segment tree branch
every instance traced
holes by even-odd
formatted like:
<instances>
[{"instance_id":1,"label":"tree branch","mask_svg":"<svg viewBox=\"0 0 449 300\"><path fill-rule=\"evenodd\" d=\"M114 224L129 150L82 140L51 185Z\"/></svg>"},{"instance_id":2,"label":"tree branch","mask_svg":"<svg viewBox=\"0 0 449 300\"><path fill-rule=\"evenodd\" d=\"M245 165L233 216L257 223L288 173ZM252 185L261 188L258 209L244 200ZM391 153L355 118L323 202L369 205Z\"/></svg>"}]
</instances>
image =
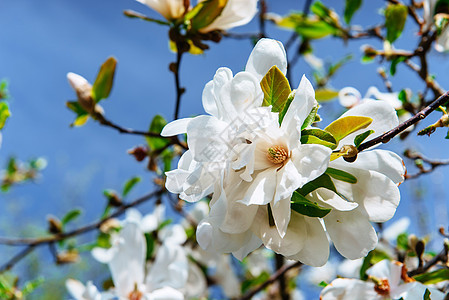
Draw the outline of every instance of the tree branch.
<instances>
[{"instance_id":1,"label":"tree branch","mask_svg":"<svg viewBox=\"0 0 449 300\"><path fill-rule=\"evenodd\" d=\"M173 64L175 67L173 71L175 77L176 97L176 103L174 115L174 120L177 120L179 116L179 113L181 101L181 97L182 95L185 91L185 89L181 87L180 82L180 74L179 76L181 63L183 53L179 46L177 44L176 62Z\"/></svg>"},{"instance_id":2,"label":"tree branch","mask_svg":"<svg viewBox=\"0 0 449 300\"><path fill-rule=\"evenodd\" d=\"M449 165L449 160L432 160L426 157L419 153L408 150L407 149L404 153L405 157L415 160L421 160L426 163L430 165L430 168L426 169L421 165L417 165L418 169L419 167L419 172L418 172L414 174L407 174L405 175L405 179L411 179L419 177L421 175L432 172L437 167L445 165Z\"/></svg>"}]
</instances>

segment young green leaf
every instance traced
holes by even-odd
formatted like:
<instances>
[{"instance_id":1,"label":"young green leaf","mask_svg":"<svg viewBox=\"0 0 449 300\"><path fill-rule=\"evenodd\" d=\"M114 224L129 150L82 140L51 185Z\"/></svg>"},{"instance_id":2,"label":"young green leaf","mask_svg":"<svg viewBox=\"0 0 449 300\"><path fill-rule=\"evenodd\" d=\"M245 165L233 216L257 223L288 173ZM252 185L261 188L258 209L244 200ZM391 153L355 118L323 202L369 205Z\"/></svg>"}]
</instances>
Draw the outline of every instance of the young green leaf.
<instances>
[{"instance_id":1,"label":"young green leaf","mask_svg":"<svg viewBox=\"0 0 449 300\"><path fill-rule=\"evenodd\" d=\"M370 135L375 132L373 131L375 130L369 130L357 135L354 139L354 146L357 147Z\"/></svg>"},{"instance_id":2,"label":"young green leaf","mask_svg":"<svg viewBox=\"0 0 449 300\"><path fill-rule=\"evenodd\" d=\"M149 147L152 151L156 151L165 147L166 147L169 142L168 139L164 138L154 137L146 137L147 142ZM165 119L160 115L156 115L153 119L151 123L149 128L149 132L160 134L162 130L167 123Z\"/></svg>"},{"instance_id":3,"label":"young green leaf","mask_svg":"<svg viewBox=\"0 0 449 300\"><path fill-rule=\"evenodd\" d=\"M260 83L262 90L264 93L264 97L263 101L262 106L267 106L272 105L272 112L278 112L282 111L286 104L288 99L291 92L290 86L287 79L277 66L273 66L262 79Z\"/></svg>"},{"instance_id":4,"label":"young green leaf","mask_svg":"<svg viewBox=\"0 0 449 300\"><path fill-rule=\"evenodd\" d=\"M337 169L328 167L325 173L335 179L353 184L357 183L357 178L351 174L342 170Z\"/></svg>"},{"instance_id":5,"label":"young green leaf","mask_svg":"<svg viewBox=\"0 0 449 300\"><path fill-rule=\"evenodd\" d=\"M81 215L81 210L79 209L75 209L70 211L62 218L61 223L63 226L70 222L74 220Z\"/></svg>"},{"instance_id":6,"label":"young green leaf","mask_svg":"<svg viewBox=\"0 0 449 300\"><path fill-rule=\"evenodd\" d=\"M405 61L408 58L404 56L399 56L392 59L390 69L390 73L393 77L395 75L397 67L397 65L401 62Z\"/></svg>"},{"instance_id":7,"label":"young green leaf","mask_svg":"<svg viewBox=\"0 0 449 300\"><path fill-rule=\"evenodd\" d=\"M430 293L429 289L426 288L426 289L423 296L423 300L431 300L431 296L430 298L431 292Z\"/></svg>"},{"instance_id":8,"label":"young green leaf","mask_svg":"<svg viewBox=\"0 0 449 300\"><path fill-rule=\"evenodd\" d=\"M279 124L282 124L283 119L285 116L286 112L287 112L289 107L295 96L296 90L292 90L289 95L285 104L283 108L279 113Z\"/></svg>"},{"instance_id":9,"label":"young green leaf","mask_svg":"<svg viewBox=\"0 0 449 300\"><path fill-rule=\"evenodd\" d=\"M125 197L137 183L141 181L141 178L139 177L133 177L125 183L122 193L122 196Z\"/></svg>"},{"instance_id":10,"label":"young green leaf","mask_svg":"<svg viewBox=\"0 0 449 300\"><path fill-rule=\"evenodd\" d=\"M92 98L96 101L94 102L99 102L100 100L108 97L113 85L113 81L117 62L114 57L109 57L101 66L96 79L92 87Z\"/></svg>"},{"instance_id":11,"label":"young green leaf","mask_svg":"<svg viewBox=\"0 0 449 300\"><path fill-rule=\"evenodd\" d=\"M435 271L427 273L420 274L413 277L416 280L424 284L435 284L449 279L449 269L446 269L442 268L444 269L439 269Z\"/></svg>"},{"instance_id":12,"label":"young green leaf","mask_svg":"<svg viewBox=\"0 0 449 300\"><path fill-rule=\"evenodd\" d=\"M356 131L368 127L372 122L372 118L361 116L345 116L347 117L340 118L336 120L326 127L324 130L332 134L336 140L338 142L345 137L350 134Z\"/></svg>"},{"instance_id":13,"label":"young green leaf","mask_svg":"<svg viewBox=\"0 0 449 300\"><path fill-rule=\"evenodd\" d=\"M8 104L6 101L2 101L1 103L0 101L0 128L1 130L4 126L6 121L11 115Z\"/></svg>"},{"instance_id":14,"label":"young green leaf","mask_svg":"<svg viewBox=\"0 0 449 300\"><path fill-rule=\"evenodd\" d=\"M310 126L311 125L315 122L317 122L316 117L318 116L317 113L319 106L320 105L315 105L317 106L314 106L309 114L304 121L301 127L301 130L303 130Z\"/></svg>"},{"instance_id":15,"label":"young green leaf","mask_svg":"<svg viewBox=\"0 0 449 300\"><path fill-rule=\"evenodd\" d=\"M301 143L304 144L318 144L323 145L332 149L335 149L337 143L334 137L329 133L323 130L316 128L312 129L305 129L301 131Z\"/></svg>"},{"instance_id":16,"label":"young green leaf","mask_svg":"<svg viewBox=\"0 0 449 300\"><path fill-rule=\"evenodd\" d=\"M389 42L392 43L400 36L404 28L406 20L408 13L408 9L406 5L400 4L391 4L386 7L385 13L385 26L387 30L387 35L386 37Z\"/></svg>"},{"instance_id":17,"label":"young green leaf","mask_svg":"<svg viewBox=\"0 0 449 300\"><path fill-rule=\"evenodd\" d=\"M305 196L317 189L320 188L325 188L334 192L337 193L336 187L335 186L332 181L330 176L326 174L322 174L322 175L312 181L311 181L307 183L301 188L300 188L295 191L299 193L303 196Z\"/></svg>"},{"instance_id":18,"label":"young green leaf","mask_svg":"<svg viewBox=\"0 0 449 300\"><path fill-rule=\"evenodd\" d=\"M354 14L360 7L362 3L362 0L346 0L344 14L344 19L347 24L349 24Z\"/></svg>"},{"instance_id":19,"label":"young green leaf","mask_svg":"<svg viewBox=\"0 0 449 300\"><path fill-rule=\"evenodd\" d=\"M311 217L317 217L322 218L328 214L331 210L331 209L321 207L317 204L307 199L302 195L299 193L295 191L292 196L291 209L303 215Z\"/></svg>"},{"instance_id":20,"label":"young green leaf","mask_svg":"<svg viewBox=\"0 0 449 300\"><path fill-rule=\"evenodd\" d=\"M89 113L82 108L80 104L76 101L68 101L67 103L66 101L66 106L71 110L76 113L76 118L74 122L69 125L77 127L81 126L85 124L89 118Z\"/></svg>"},{"instance_id":21,"label":"young green leaf","mask_svg":"<svg viewBox=\"0 0 449 300\"><path fill-rule=\"evenodd\" d=\"M323 102L327 102L331 100L332 100L338 96L339 92L335 90L328 88L320 88L315 91L315 97L317 101L321 103Z\"/></svg>"},{"instance_id":22,"label":"young green leaf","mask_svg":"<svg viewBox=\"0 0 449 300\"><path fill-rule=\"evenodd\" d=\"M220 15L227 4L228 0L206 0L198 3L190 12L186 14L185 19L190 21L193 29L198 30L205 27L209 25Z\"/></svg>"}]
</instances>

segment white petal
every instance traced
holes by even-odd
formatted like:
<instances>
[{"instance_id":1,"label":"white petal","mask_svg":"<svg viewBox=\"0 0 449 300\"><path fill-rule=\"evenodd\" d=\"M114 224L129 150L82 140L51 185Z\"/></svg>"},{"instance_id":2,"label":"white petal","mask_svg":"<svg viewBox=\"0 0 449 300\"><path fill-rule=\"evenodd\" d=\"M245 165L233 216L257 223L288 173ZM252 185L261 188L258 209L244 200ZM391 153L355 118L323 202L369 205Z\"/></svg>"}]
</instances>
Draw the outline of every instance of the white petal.
<instances>
[{"instance_id":1,"label":"white petal","mask_svg":"<svg viewBox=\"0 0 449 300\"><path fill-rule=\"evenodd\" d=\"M175 289L168 286L166 286L159 289L153 291L148 295L147 295L149 300L184 300L184 295L179 291Z\"/></svg>"},{"instance_id":2,"label":"white petal","mask_svg":"<svg viewBox=\"0 0 449 300\"><path fill-rule=\"evenodd\" d=\"M338 94L339 98L339 102L343 107L350 108L356 105L361 101L362 97L359 91L356 89L352 87L346 87L342 89L341 89Z\"/></svg>"},{"instance_id":3,"label":"white petal","mask_svg":"<svg viewBox=\"0 0 449 300\"><path fill-rule=\"evenodd\" d=\"M402 102L399 100L398 95L400 93L383 93L379 91L376 87L372 86L368 89L368 90L364 98L368 98L372 97L375 99L381 100L385 101L391 105L396 109L401 109L402 107Z\"/></svg>"},{"instance_id":4,"label":"white petal","mask_svg":"<svg viewBox=\"0 0 449 300\"><path fill-rule=\"evenodd\" d=\"M305 264L316 267L322 266L328 261L329 253L329 242L327 238L326 234L322 225L318 218L304 217L307 233L307 238L306 243L302 249L299 252L292 256L286 257L289 259L297 260Z\"/></svg>"},{"instance_id":5,"label":"white petal","mask_svg":"<svg viewBox=\"0 0 449 300\"><path fill-rule=\"evenodd\" d=\"M75 91L79 89L82 86L89 83L85 78L80 75L70 72L68 74L67 72L67 77L68 81L71 86Z\"/></svg>"},{"instance_id":6,"label":"white petal","mask_svg":"<svg viewBox=\"0 0 449 300\"><path fill-rule=\"evenodd\" d=\"M102 263L108 263L113 259L116 254L117 250L116 248L112 247L108 249L97 247L96 247L92 249L91 253L93 257L93 258Z\"/></svg>"},{"instance_id":7,"label":"white petal","mask_svg":"<svg viewBox=\"0 0 449 300\"><path fill-rule=\"evenodd\" d=\"M134 222L139 224L141 222L142 218L142 214L135 208L131 208L126 211L125 223L126 222Z\"/></svg>"},{"instance_id":8,"label":"white petal","mask_svg":"<svg viewBox=\"0 0 449 300\"><path fill-rule=\"evenodd\" d=\"M370 171L353 168L344 168L343 170L353 175L357 178L357 184L352 184L336 180L333 181L338 191L349 199L350 199L360 204L358 209L362 209L363 213L368 216L371 222L384 222L392 218L400 201L400 193L398 188L395 183L386 176L375 171ZM331 162L332 168L334 166Z\"/></svg>"},{"instance_id":9,"label":"white petal","mask_svg":"<svg viewBox=\"0 0 449 300\"><path fill-rule=\"evenodd\" d=\"M186 133L187 131L187 127L192 118L181 118L183 119L178 119L171 122L166 125L163 129L161 133L161 136L173 136Z\"/></svg>"},{"instance_id":10,"label":"white petal","mask_svg":"<svg viewBox=\"0 0 449 300\"><path fill-rule=\"evenodd\" d=\"M181 225L177 224L173 224L165 227L160 230L158 234L158 237L166 244L182 245L187 239L187 236L184 229Z\"/></svg>"},{"instance_id":11,"label":"white petal","mask_svg":"<svg viewBox=\"0 0 449 300\"><path fill-rule=\"evenodd\" d=\"M403 217L391 224L383 230L382 234L382 238L383 238L393 244L393 243L397 238L399 234L406 232L411 223L411 219L407 217Z\"/></svg>"},{"instance_id":12,"label":"white petal","mask_svg":"<svg viewBox=\"0 0 449 300\"><path fill-rule=\"evenodd\" d=\"M271 206L272 213L274 221L276 225L276 227L280 236L283 237L285 236L290 219L291 213L290 196L289 198L283 199L279 201L275 204ZM270 205L272 204L267 204Z\"/></svg>"},{"instance_id":13,"label":"white petal","mask_svg":"<svg viewBox=\"0 0 449 300\"><path fill-rule=\"evenodd\" d=\"M324 204L325 207L329 207L341 211L349 211L354 209L358 207L358 203L354 202L350 202L345 200L335 193L325 188L319 188L314 191L311 195L312 200L316 202L322 202L319 204Z\"/></svg>"},{"instance_id":14,"label":"white petal","mask_svg":"<svg viewBox=\"0 0 449 300\"><path fill-rule=\"evenodd\" d=\"M340 140L339 145L353 145L353 141L356 136L370 129L376 131L368 137L372 139L395 127L399 124L398 118L396 112L392 106L385 101L373 100L364 100L361 104L354 107L349 110L343 114L340 118L348 116L364 116L369 117L373 119L372 123L366 128L357 131Z\"/></svg>"},{"instance_id":15,"label":"white petal","mask_svg":"<svg viewBox=\"0 0 449 300\"><path fill-rule=\"evenodd\" d=\"M328 166L330 157L332 150L329 148L324 146L312 144L303 144L298 148L293 150L291 159L292 161L303 178L301 183L299 187L301 187L306 183L315 179L324 173Z\"/></svg>"},{"instance_id":16,"label":"white petal","mask_svg":"<svg viewBox=\"0 0 449 300\"><path fill-rule=\"evenodd\" d=\"M250 108L257 107L261 106L263 98L263 93L260 84L255 76L248 72L240 72L236 74L231 83L231 89L230 94L232 102L235 108L238 113L245 112Z\"/></svg>"},{"instance_id":17,"label":"white petal","mask_svg":"<svg viewBox=\"0 0 449 300\"><path fill-rule=\"evenodd\" d=\"M80 282L80 281L69 278L69 279L66 280L65 284L68 291L71 296L74 297L75 300L84 300L83 297L83 293L84 293L86 289L83 283Z\"/></svg>"},{"instance_id":18,"label":"white petal","mask_svg":"<svg viewBox=\"0 0 449 300\"><path fill-rule=\"evenodd\" d=\"M309 179L303 177L298 171L294 163L289 160L276 174L277 178L276 193L274 197L274 204L276 204L281 200L286 198L290 199L293 192L304 184Z\"/></svg>"},{"instance_id":19,"label":"white petal","mask_svg":"<svg viewBox=\"0 0 449 300\"><path fill-rule=\"evenodd\" d=\"M234 257L241 261L250 253L258 248L262 245L262 241L255 235L251 235L250 239L247 242L244 246L236 251L233 251L232 253Z\"/></svg>"},{"instance_id":20,"label":"white petal","mask_svg":"<svg viewBox=\"0 0 449 300\"><path fill-rule=\"evenodd\" d=\"M265 205L272 201L275 194L277 180L276 179L276 168L269 168L257 174L255 178L254 178L246 192L244 199L239 201L245 204L250 205L254 204L259 205Z\"/></svg>"},{"instance_id":21,"label":"white petal","mask_svg":"<svg viewBox=\"0 0 449 300\"><path fill-rule=\"evenodd\" d=\"M285 256L290 256L296 254L304 247L307 240L307 234L306 223L303 216L298 214L299 213L292 212L289 224L287 228L287 231L284 237L280 236L276 226L270 226L268 219L268 212L266 206L260 206L252 227L252 231L263 241L265 247Z\"/></svg>"},{"instance_id":22,"label":"white petal","mask_svg":"<svg viewBox=\"0 0 449 300\"><path fill-rule=\"evenodd\" d=\"M259 40L251 53L246 66L245 71L252 73L256 77L259 82L265 75L271 67L275 65L285 74L287 69L287 60L285 50L281 42L275 40L269 39L264 38Z\"/></svg>"},{"instance_id":23,"label":"white petal","mask_svg":"<svg viewBox=\"0 0 449 300\"><path fill-rule=\"evenodd\" d=\"M377 300L381 300L385 298L378 294L374 289L374 283L362 281L357 279L338 278L333 281L323 289L320 295L320 300L352 300L356 299Z\"/></svg>"},{"instance_id":24,"label":"white petal","mask_svg":"<svg viewBox=\"0 0 449 300\"><path fill-rule=\"evenodd\" d=\"M226 30L235 27L247 24L255 15L257 11L257 0L228 0L226 5L222 12L211 24L204 28L200 29L201 32L208 32L214 30Z\"/></svg>"},{"instance_id":25,"label":"white petal","mask_svg":"<svg viewBox=\"0 0 449 300\"><path fill-rule=\"evenodd\" d=\"M139 2L146 5L160 13L163 16L168 20L171 20L176 19L180 17L184 14L185 10L184 1L182 0L136 0Z\"/></svg>"},{"instance_id":26,"label":"white petal","mask_svg":"<svg viewBox=\"0 0 449 300\"><path fill-rule=\"evenodd\" d=\"M344 161L339 159L335 161L335 165L336 164L344 165L353 168L357 168L376 171L386 176L392 180L396 185L404 181L405 169L404 163L400 156L390 151L384 150L377 150L366 151L359 153L357 158L355 162L351 163L344 162Z\"/></svg>"},{"instance_id":27,"label":"white petal","mask_svg":"<svg viewBox=\"0 0 449 300\"><path fill-rule=\"evenodd\" d=\"M357 209L356 210L341 212L333 209L329 214L324 217L326 229L334 244L336 249L345 257L351 259L356 259L367 255L377 244L377 236L375 230L365 216Z\"/></svg>"},{"instance_id":28,"label":"white petal","mask_svg":"<svg viewBox=\"0 0 449 300\"><path fill-rule=\"evenodd\" d=\"M282 128L291 128L291 124L294 120L295 117L303 122L307 117L312 109L317 103L315 99L315 93L312 85L304 74L296 91L295 96L288 109L286 113L282 122Z\"/></svg>"},{"instance_id":29,"label":"white petal","mask_svg":"<svg viewBox=\"0 0 449 300\"><path fill-rule=\"evenodd\" d=\"M194 160L199 162L216 161L220 161L225 158L230 149L228 142L227 130L228 124L219 120L214 117L204 115L193 118L189 123L187 127L187 141Z\"/></svg>"},{"instance_id":30,"label":"white petal","mask_svg":"<svg viewBox=\"0 0 449 300\"><path fill-rule=\"evenodd\" d=\"M247 205L237 202L233 198L227 199L226 214L224 220L220 227L221 230L226 233L235 234L243 233L248 230L253 222L255 214L256 214L258 207L257 205Z\"/></svg>"}]
</instances>

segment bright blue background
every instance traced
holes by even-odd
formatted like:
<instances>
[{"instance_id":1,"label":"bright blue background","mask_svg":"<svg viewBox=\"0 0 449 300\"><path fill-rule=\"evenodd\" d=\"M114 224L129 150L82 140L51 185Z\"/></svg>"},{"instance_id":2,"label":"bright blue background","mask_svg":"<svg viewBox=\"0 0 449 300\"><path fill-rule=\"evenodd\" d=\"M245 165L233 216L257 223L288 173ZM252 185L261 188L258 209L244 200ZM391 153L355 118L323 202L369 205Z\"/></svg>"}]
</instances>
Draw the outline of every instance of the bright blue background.
<instances>
[{"instance_id":1,"label":"bright blue background","mask_svg":"<svg viewBox=\"0 0 449 300\"><path fill-rule=\"evenodd\" d=\"M0 166L5 166L8 157L13 155L23 160L38 156L44 156L49 163L38 183L14 187L10 193L0 194L0 234L11 237L45 233L47 214L61 216L72 207L82 207L86 213L73 225L81 225L94 220L99 215L104 204L102 191L105 187L119 190L127 179L136 175L143 176L143 182L130 194L130 200L153 189L150 173L145 170L145 163L138 163L126 153L127 148L146 143L142 137L123 135L90 121L83 128L68 128L75 115L65 107L65 101L74 99L74 93L67 83L66 73L70 71L81 74L92 82L101 63L111 54L119 60L114 86L110 98L102 103L108 118L125 127L145 130L157 112L172 120L175 97L173 75L168 71L168 65L176 56L168 50L167 29L158 25L124 17L122 13L124 9L132 9L160 19L156 12L132 0L74 0L0 0L0 78L8 79L11 97L10 104L13 115L3 131L3 143L0 150ZM225 39L218 45L210 43L211 49L201 56L185 55L181 69L181 83L188 89L182 100L180 117L204 113L201 104L201 94L205 83L211 79L218 67L226 66L237 72L243 69L252 47L251 41ZM412 219L414 233L436 235L438 225L448 226L448 194L444 185L449 175L443 167L430 174L401 185L402 199L395 218L407 215ZM377 47L382 47L377 40L350 41L346 44L334 38L327 38L312 44L317 56L334 62L352 52L355 58L340 70L331 83L337 89L347 86L355 86L363 95L369 86L374 85L385 92L384 84L376 73L377 64L360 65L360 46L367 42ZM84 280L92 277L106 278L106 268L92 262L88 273L86 264L56 268L48 254L20 262L15 270L26 276L34 276L37 266L45 267L39 272L53 279L68 275ZM412 137L402 144L396 140L389 144L399 153L406 147L412 147L433 158L448 158L446 130L439 130L431 137ZM354 24L371 25L381 23L383 18L378 12L383 2L366 1L353 20ZM447 57L432 50L430 57L430 69L444 89L449 86L449 78L446 74L449 64ZM408 86L415 91L423 89L423 83L404 66L400 65L392 84L396 91ZM411 49L417 41L416 25L409 18L404 36L394 45L399 48ZM271 1L268 10L284 15L289 11L302 9L304 1ZM296 87L303 72L311 79L310 69L301 58L292 73L292 86ZM267 34L286 43L291 33L268 25ZM343 110L335 103L322 105L326 115L338 116ZM0 264L4 262L17 250L10 247L0 247ZM234 32L257 32L257 19L248 25L234 30ZM342 14L344 1L324 1ZM60 283L44 287L56 294L64 290ZM434 114L419 125L420 129L437 120L439 114ZM427 227L420 229L416 225L422 216L426 217ZM49 250L42 248L37 252L46 254ZM150 210L147 205L142 212ZM84 257L89 262L87 253Z\"/></svg>"}]
</instances>

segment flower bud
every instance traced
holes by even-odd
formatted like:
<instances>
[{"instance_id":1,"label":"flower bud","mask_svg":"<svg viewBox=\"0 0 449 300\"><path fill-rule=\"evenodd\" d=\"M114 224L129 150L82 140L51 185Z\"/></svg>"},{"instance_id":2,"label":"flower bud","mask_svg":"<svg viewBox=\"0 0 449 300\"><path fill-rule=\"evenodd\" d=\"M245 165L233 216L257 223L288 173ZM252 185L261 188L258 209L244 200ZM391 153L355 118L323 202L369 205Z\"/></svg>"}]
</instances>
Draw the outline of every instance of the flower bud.
<instances>
[{"instance_id":1,"label":"flower bud","mask_svg":"<svg viewBox=\"0 0 449 300\"><path fill-rule=\"evenodd\" d=\"M358 151L356 147L352 145L345 145L341 148L340 152L342 153L346 153L343 155L343 159L348 162L353 162L355 161L357 157Z\"/></svg>"},{"instance_id":2,"label":"flower bud","mask_svg":"<svg viewBox=\"0 0 449 300\"><path fill-rule=\"evenodd\" d=\"M83 109L90 113L95 110L95 103L92 97L92 85L83 77L70 71L67 75L68 82L75 91L77 95L79 103Z\"/></svg>"},{"instance_id":3,"label":"flower bud","mask_svg":"<svg viewBox=\"0 0 449 300\"><path fill-rule=\"evenodd\" d=\"M70 251L60 253L57 255L56 262L58 264L63 264L74 263L78 261L79 259L79 255L77 251L75 250L68 250Z\"/></svg>"},{"instance_id":4,"label":"flower bud","mask_svg":"<svg viewBox=\"0 0 449 300\"><path fill-rule=\"evenodd\" d=\"M53 234L58 234L62 233L62 224L60 220L55 217L50 216L47 218L48 224L48 231Z\"/></svg>"}]
</instances>

